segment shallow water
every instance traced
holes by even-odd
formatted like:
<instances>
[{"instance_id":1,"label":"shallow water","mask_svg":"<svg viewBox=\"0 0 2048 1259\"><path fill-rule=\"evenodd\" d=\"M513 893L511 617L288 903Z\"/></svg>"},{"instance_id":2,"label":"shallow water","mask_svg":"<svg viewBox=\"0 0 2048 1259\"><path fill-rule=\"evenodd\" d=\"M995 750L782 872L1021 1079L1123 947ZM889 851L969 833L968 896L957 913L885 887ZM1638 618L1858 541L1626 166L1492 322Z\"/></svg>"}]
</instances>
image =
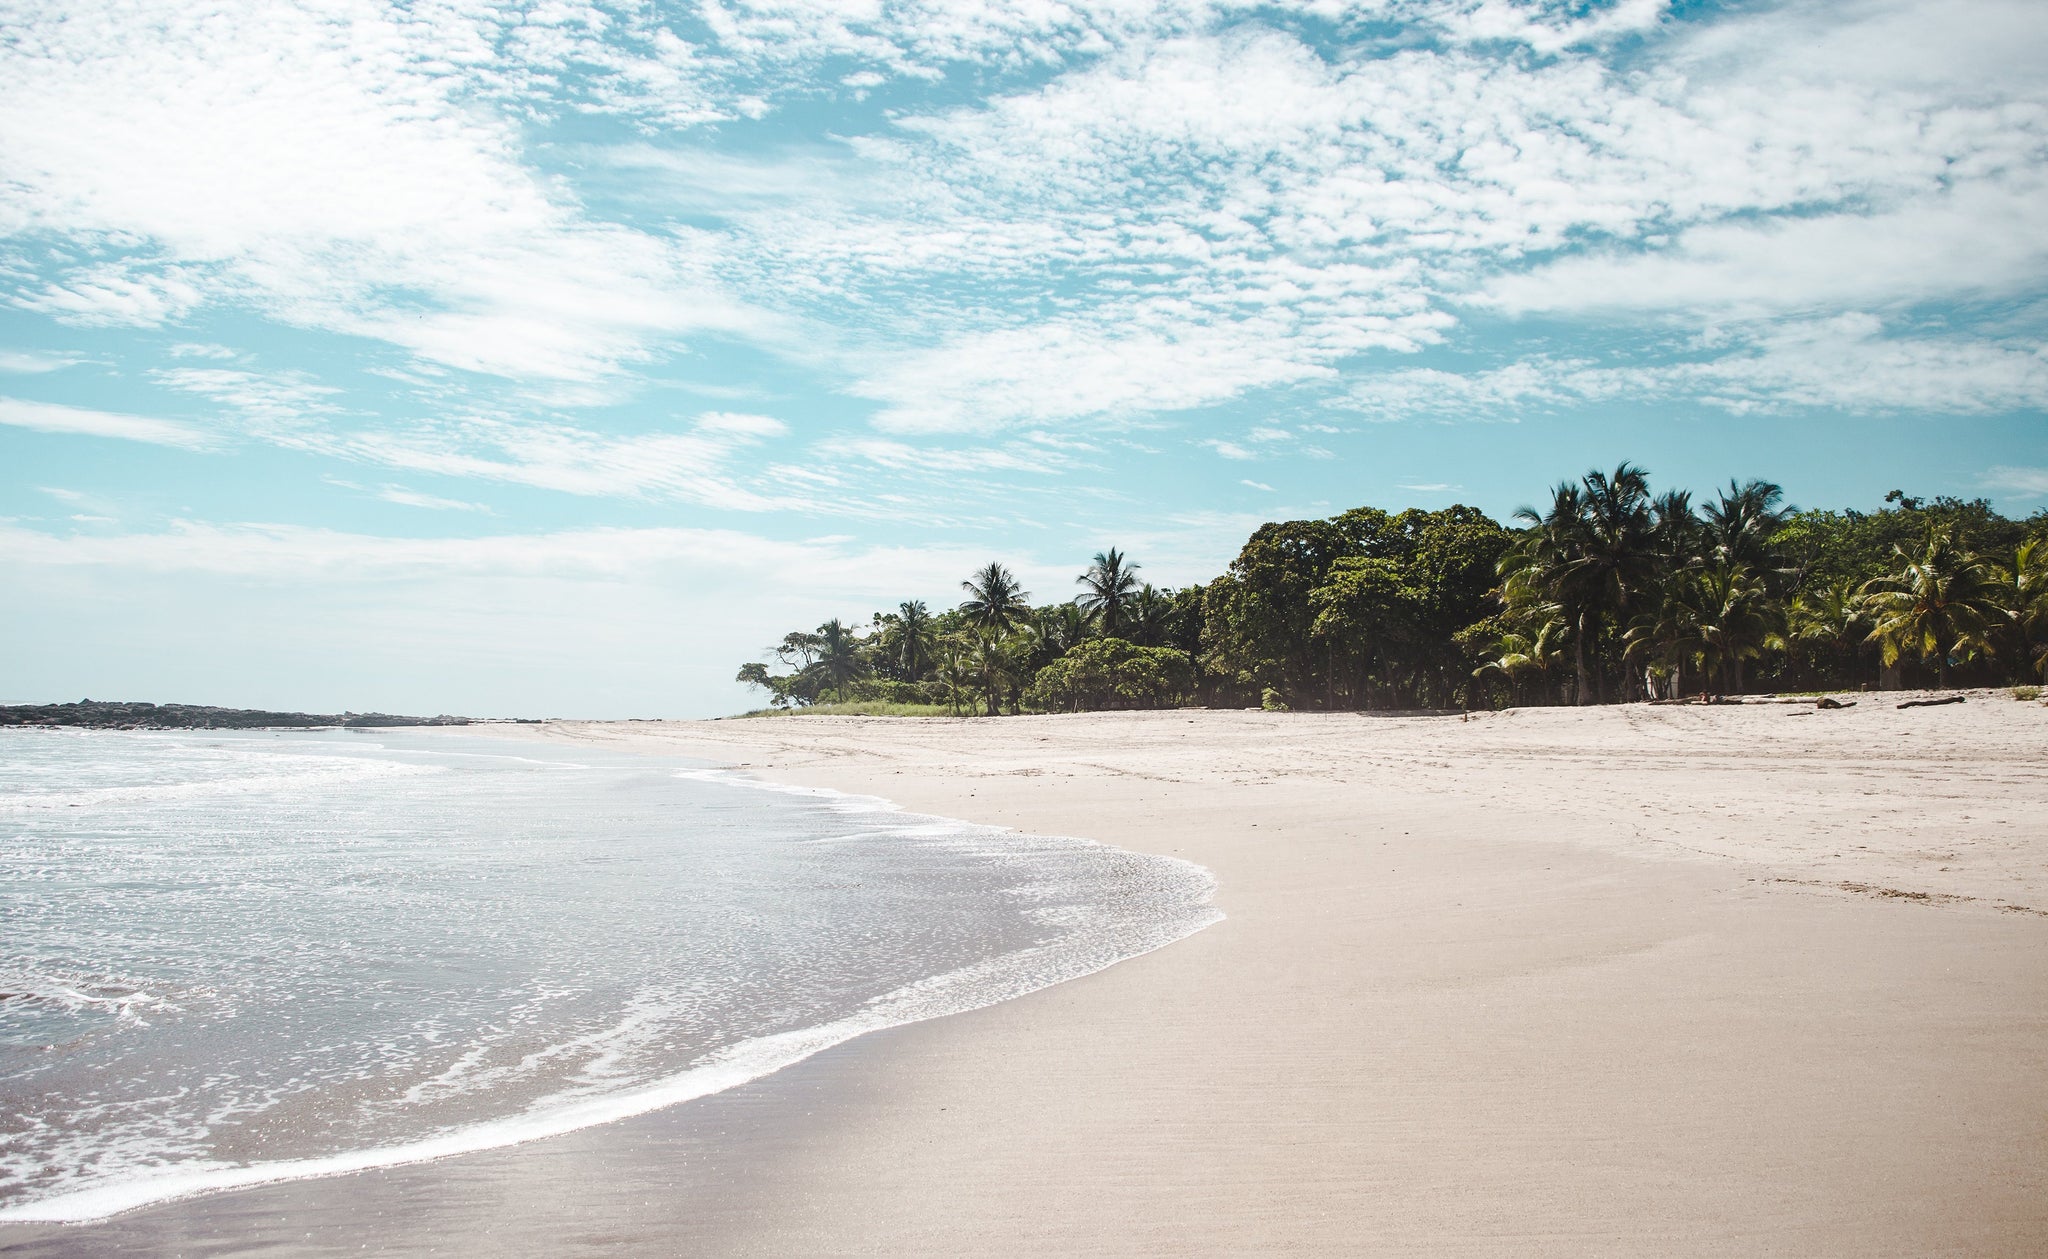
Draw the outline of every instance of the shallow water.
<instances>
[{"instance_id":1,"label":"shallow water","mask_svg":"<svg viewBox=\"0 0 2048 1259\"><path fill-rule=\"evenodd\" d=\"M726 1088L868 1030L973 1007L1085 973L1191 933L1214 919L1207 873L1180 861L903 813L873 799L774 787L685 762L436 733L171 733L0 731L0 1219L86 1219L181 1194L445 1155L560 1132Z\"/></svg>"}]
</instances>

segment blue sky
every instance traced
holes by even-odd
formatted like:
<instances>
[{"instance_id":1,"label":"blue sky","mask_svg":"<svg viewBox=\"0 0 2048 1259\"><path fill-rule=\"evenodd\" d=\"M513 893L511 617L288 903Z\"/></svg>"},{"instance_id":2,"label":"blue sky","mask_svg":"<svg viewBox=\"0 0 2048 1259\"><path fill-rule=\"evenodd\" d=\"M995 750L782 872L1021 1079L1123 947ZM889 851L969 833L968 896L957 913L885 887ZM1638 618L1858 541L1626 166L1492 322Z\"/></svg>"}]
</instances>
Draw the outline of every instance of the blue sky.
<instances>
[{"instance_id":1,"label":"blue sky","mask_svg":"<svg viewBox=\"0 0 2048 1259\"><path fill-rule=\"evenodd\" d=\"M1208 578L1261 520L1463 500L1501 516L1590 465L1637 460L1661 487L1770 475L1801 505L1875 508L1887 489L1986 497L2020 515L2048 504L2048 12L2032 0L1754 4L1492 0L732 2L728 3L13 2L0 15L0 700L107 698L510 715L703 715L744 706L732 672L785 629L920 598L950 604L971 567L1001 557L1043 601L1063 597L1094 550L1122 545L1163 585Z\"/></svg>"}]
</instances>

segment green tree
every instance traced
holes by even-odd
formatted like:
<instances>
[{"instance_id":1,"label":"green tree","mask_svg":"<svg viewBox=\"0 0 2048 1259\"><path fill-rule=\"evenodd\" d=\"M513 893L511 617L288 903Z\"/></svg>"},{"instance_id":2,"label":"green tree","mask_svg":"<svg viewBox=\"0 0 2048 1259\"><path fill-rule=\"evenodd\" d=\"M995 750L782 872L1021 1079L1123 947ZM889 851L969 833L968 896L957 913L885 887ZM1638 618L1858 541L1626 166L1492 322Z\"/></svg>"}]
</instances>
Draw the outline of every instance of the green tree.
<instances>
[{"instance_id":1,"label":"green tree","mask_svg":"<svg viewBox=\"0 0 2048 1259\"><path fill-rule=\"evenodd\" d=\"M1027 619L1032 613L1028 594L1009 570L998 562L992 562L960 584L969 597L958 606L966 621L985 636L999 637Z\"/></svg>"},{"instance_id":2,"label":"green tree","mask_svg":"<svg viewBox=\"0 0 2048 1259\"><path fill-rule=\"evenodd\" d=\"M1122 553L1112 546L1107 551L1096 554L1088 570L1076 579L1076 583L1084 587L1084 592L1076 600L1077 605L1095 620L1105 637L1120 637L1126 628L1127 611L1140 585L1135 574L1140 565L1130 563Z\"/></svg>"},{"instance_id":3,"label":"green tree","mask_svg":"<svg viewBox=\"0 0 2048 1259\"><path fill-rule=\"evenodd\" d=\"M1757 658L1778 630L1778 608L1761 576L1725 556L1717 556L1714 562L1688 577L1681 596L1694 616L1705 663L1710 675L1718 665L1726 692L1738 695L1743 689L1743 662Z\"/></svg>"},{"instance_id":4,"label":"green tree","mask_svg":"<svg viewBox=\"0 0 2048 1259\"><path fill-rule=\"evenodd\" d=\"M1752 480L1739 485L1732 480L1726 490L1718 492L1717 501L1706 505L1702 511L1714 555L1747 568L1751 574L1770 582L1776 575L1777 565L1773 541L1793 512L1782 506L1783 494L1780 486L1764 480Z\"/></svg>"},{"instance_id":5,"label":"green tree","mask_svg":"<svg viewBox=\"0 0 2048 1259\"><path fill-rule=\"evenodd\" d=\"M888 618L882 637L882 649L900 680L918 681L930 676L936 662L936 635L932 616L923 600L912 600L901 603L896 614Z\"/></svg>"},{"instance_id":6,"label":"green tree","mask_svg":"<svg viewBox=\"0 0 2048 1259\"><path fill-rule=\"evenodd\" d=\"M1212 665L1254 696L1267 686L1280 692L1292 706L1309 705L1324 693L1323 678L1326 647L1312 633L1316 613L1309 596L1325 582L1336 559L1359 552L1357 541L1335 521L1317 520L1265 524L1256 529L1226 573L1207 588L1205 644Z\"/></svg>"},{"instance_id":7,"label":"green tree","mask_svg":"<svg viewBox=\"0 0 2048 1259\"><path fill-rule=\"evenodd\" d=\"M1190 701L1194 686L1193 664L1187 654L1171 648L1146 648L1115 638L1092 638L1038 672L1024 698L1033 707L1047 711L1174 707Z\"/></svg>"},{"instance_id":8,"label":"green tree","mask_svg":"<svg viewBox=\"0 0 2048 1259\"><path fill-rule=\"evenodd\" d=\"M1965 658L1987 647L2004 619L1998 580L1991 567L1959 545L1950 527L1931 527L1922 546L1911 550L1901 545L1895 551L1897 570L1867 582L1862 590L1873 622L1870 639L1881 645L1887 666L1908 655L1935 662L1941 687L1948 687L1952 659Z\"/></svg>"},{"instance_id":9,"label":"green tree","mask_svg":"<svg viewBox=\"0 0 2048 1259\"><path fill-rule=\"evenodd\" d=\"M2000 585L2000 597L2008 612L2009 626L2007 633L2016 670L2031 669L2043 682L2048 682L2048 534L2023 541L2015 550L2012 564L1996 568L1993 575Z\"/></svg>"},{"instance_id":10,"label":"green tree","mask_svg":"<svg viewBox=\"0 0 2048 1259\"><path fill-rule=\"evenodd\" d=\"M1325 707L1334 707L1339 674L1348 675L1348 696L1362 707L1371 708L1371 688L1376 666L1390 693L1399 681L1396 664L1417 630L1425 595L1405 582L1399 562L1353 555L1340 558L1333 564L1327 581L1310 593L1310 605L1316 614L1311 633L1326 645L1330 655L1326 676Z\"/></svg>"},{"instance_id":11,"label":"green tree","mask_svg":"<svg viewBox=\"0 0 2048 1259\"><path fill-rule=\"evenodd\" d=\"M1175 601L1173 591L1163 591L1148 582L1140 587L1130 601L1129 616L1129 639L1141 646L1163 646L1171 629L1171 622L1175 614Z\"/></svg>"},{"instance_id":12,"label":"green tree","mask_svg":"<svg viewBox=\"0 0 2048 1259\"><path fill-rule=\"evenodd\" d=\"M1564 482L1553 488L1551 506L1543 514L1524 506L1514 516L1526 524L1524 533L1500 561L1502 599L1516 625L1554 621L1561 623L1558 637L1571 644L1575 703L1588 703L1592 692L1587 646L1597 626L1599 607L1595 585L1585 579L1582 558L1587 548L1584 495L1580 486Z\"/></svg>"},{"instance_id":13,"label":"green tree","mask_svg":"<svg viewBox=\"0 0 2048 1259\"><path fill-rule=\"evenodd\" d=\"M1800 593L1791 603L1788 617L1790 642L1814 656L1814 672L1823 678L1848 678L1856 674L1859 654L1867 652L1873 626L1857 580L1844 577Z\"/></svg>"},{"instance_id":14,"label":"green tree","mask_svg":"<svg viewBox=\"0 0 2048 1259\"><path fill-rule=\"evenodd\" d=\"M966 651L966 666L978 684L978 690L985 702L987 714L993 716L1001 713L1005 699L1014 695L1021 680L1023 661L1023 645L1017 637L1000 637L985 633L975 636Z\"/></svg>"},{"instance_id":15,"label":"green tree","mask_svg":"<svg viewBox=\"0 0 2048 1259\"><path fill-rule=\"evenodd\" d=\"M816 633L817 649L815 662L809 668L817 674L820 693L828 693L841 700L848 698L848 688L857 680L867 675L869 669L860 636L836 617L819 626Z\"/></svg>"},{"instance_id":16,"label":"green tree","mask_svg":"<svg viewBox=\"0 0 2048 1259\"><path fill-rule=\"evenodd\" d=\"M944 691L949 709L956 717L964 705L972 716L976 679L964 644L958 640L946 640L940 645L935 670L935 679Z\"/></svg>"}]
</instances>

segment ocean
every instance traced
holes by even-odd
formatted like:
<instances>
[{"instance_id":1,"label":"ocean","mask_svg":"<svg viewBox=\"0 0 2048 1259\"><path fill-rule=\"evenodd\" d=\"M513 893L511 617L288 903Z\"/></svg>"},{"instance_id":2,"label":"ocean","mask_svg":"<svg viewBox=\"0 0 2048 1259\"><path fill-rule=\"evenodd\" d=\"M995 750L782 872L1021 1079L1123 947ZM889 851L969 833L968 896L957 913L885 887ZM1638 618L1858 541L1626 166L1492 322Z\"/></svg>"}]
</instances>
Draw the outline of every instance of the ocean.
<instances>
[{"instance_id":1,"label":"ocean","mask_svg":"<svg viewBox=\"0 0 2048 1259\"><path fill-rule=\"evenodd\" d=\"M444 732L139 732L0 730L0 1221L85 1221L174 1197L445 1156L563 1133L727 1089L868 1031L982 1006L1081 975L1179 939L1217 920L1208 872L1182 861L903 812L883 800L773 785L698 763Z\"/></svg>"}]
</instances>

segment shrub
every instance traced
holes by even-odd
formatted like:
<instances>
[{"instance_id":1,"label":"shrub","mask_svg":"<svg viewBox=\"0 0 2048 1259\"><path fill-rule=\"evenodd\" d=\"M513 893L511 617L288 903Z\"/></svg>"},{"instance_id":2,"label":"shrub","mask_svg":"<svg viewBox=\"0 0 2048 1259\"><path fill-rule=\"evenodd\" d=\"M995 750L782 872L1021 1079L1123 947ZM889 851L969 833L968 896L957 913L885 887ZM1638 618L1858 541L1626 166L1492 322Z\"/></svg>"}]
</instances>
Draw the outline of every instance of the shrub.
<instances>
[{"instance_id":1,"label":"shrub","mask_svg":"<svg viewBox=\"0 0 2048 1259\"><path fill-rule=\"evenodd\" d=\"M1261 701L1261 708L1266 711L1289 711L1289 706L1278 689L1271 687L1267 687L1262 690Z\"/></svg>"},{"instance_id":2,"label":"shrub","mask_svg":"<svg viewBox=\"0 0 2048 1259\"><path fill-rule=\"evenodd\" d=\"M2042 693L2042 688L2032 685L2020 685L2013 688L2012 694L2015 699L2024 702L2032 701L2039 698Z\"/></svg>"},{"instance_id":3,"label":"shrub","mask_svg":"<svg viewBox=\"0 0 2048 1259\"><path fill-rule=\"evenodd\" d=\"M1189 703L1194 689L1194 667L1188 654L1177 649L1140 647L1118 638L1099 638L1083 642L1056 661L1039 670L1025 694L1025 703L1042 711L1068 711L1173 707Z\"/></svg>"}]
</instances>

